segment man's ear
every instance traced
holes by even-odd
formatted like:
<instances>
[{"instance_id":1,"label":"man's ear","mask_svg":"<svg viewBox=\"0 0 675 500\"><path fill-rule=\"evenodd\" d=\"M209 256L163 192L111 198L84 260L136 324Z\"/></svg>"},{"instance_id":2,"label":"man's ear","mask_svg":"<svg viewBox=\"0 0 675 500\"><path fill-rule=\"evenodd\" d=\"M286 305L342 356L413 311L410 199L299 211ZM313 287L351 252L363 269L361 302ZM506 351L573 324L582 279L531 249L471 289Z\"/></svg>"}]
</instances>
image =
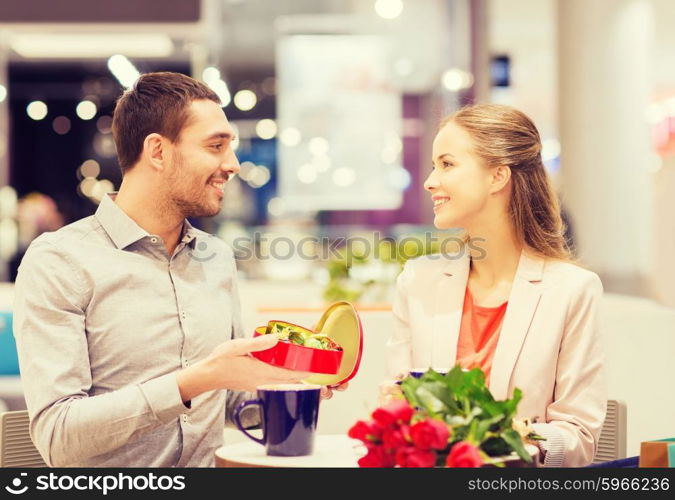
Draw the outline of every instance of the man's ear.
<instances>
[{"instance_id":1,"label":"man's ear","mask_svg":"<svg viewBox=\"0 0 675 500\"><path fill-rule=\"evenodd\" d=\"M511 171L510 167L506 166L499 166L492 169L491 187L490 192L492 194L496 194L503 190L507 186L509 181L511 177Z\"/></svg>"},{"instance_id":2,"label":"man's ear","mask_svg":"<svg viewBox=\"0 0 675 500\"><path fill-rule=\"evenodd\" d=\"M165 169L167 157L166 139L158 133L151 133L144 139L142 155L147 163L154 169L160 171Z\"/></svg>"}]
</instances>

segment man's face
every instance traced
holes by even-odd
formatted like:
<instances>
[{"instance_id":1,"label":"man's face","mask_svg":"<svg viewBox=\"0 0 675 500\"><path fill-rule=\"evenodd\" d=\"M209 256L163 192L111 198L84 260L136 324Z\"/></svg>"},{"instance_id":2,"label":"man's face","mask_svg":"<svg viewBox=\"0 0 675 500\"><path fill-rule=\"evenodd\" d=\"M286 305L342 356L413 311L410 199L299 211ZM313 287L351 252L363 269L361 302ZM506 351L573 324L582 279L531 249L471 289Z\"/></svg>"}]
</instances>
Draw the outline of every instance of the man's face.
<instances>
[{"instance_id":1,"label":"man's face","mask_svg":"<svg viewBox=\"0 0 675 500\"><path fill-rule=\"evenodd\" d=\"M172 149L172 160L167 173L167 183L169 202L183 213L184 217L208 217L216 215L220 210L225 182L241 170L231 145L234 133L221 108L217 103L209 100L194 100L189 107L189 117Z\"/></svg>"}]
</instances>

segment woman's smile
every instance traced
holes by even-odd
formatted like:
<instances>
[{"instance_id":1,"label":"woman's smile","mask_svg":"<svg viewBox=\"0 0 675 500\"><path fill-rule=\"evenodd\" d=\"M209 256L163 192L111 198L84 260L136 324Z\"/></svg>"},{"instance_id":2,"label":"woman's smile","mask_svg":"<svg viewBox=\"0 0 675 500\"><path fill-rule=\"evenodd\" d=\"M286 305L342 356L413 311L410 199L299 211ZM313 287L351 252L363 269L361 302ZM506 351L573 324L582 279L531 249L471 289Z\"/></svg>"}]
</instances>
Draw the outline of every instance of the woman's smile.
<instances>
[{"instance_id":1,"label":"woman's smile","mask_svg":"<svg viewBox=\"0 0 675 500\"><path fill-rule=\"evenodd\" d=\"M438 211L443 206L448 202L450 201L450 197L444 196L440 196L436 195L438 196L432 196L432 199L434 212Z\"/></svg>"}]
</instances>

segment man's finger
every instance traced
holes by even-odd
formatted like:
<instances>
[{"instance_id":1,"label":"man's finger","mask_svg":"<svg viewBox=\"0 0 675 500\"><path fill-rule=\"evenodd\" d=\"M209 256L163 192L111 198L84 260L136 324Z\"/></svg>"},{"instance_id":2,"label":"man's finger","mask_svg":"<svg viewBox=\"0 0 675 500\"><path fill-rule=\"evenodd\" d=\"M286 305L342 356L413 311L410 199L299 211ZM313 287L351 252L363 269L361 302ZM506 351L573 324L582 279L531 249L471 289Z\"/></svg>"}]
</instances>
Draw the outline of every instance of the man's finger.
<instances>
[{"instance_id":1,"label":"man's finger","mask_svg":"<svg viewBox=\"0 0 675 500\"><path fill-rule=\"evenodd\" d=\"M320 395L322 400L330 400L333 394L332 391L329 387L325 386L322 386L321 389Z\"/></svg>"},{"instance_id":2,"label":"man's finger","mask_svg":"<svg viewBox=\"0 0 675 500\"><path fill-rule=\"evenodd\" d=\"M344 391L346 390L348 386L348 382L345 382L345 383L338 385L332 385L328 386L330 389L340 391Z\"/></svg>"},{"instance_id":3,"label":"man's finger","mask_svg":"<svg viewBox=\"0 0 675 500\"><path fill-rule=\"evenodd\" d=\"M274 347L278 341L276 335L267 334L252 338L238 339L231 340L228 345L230 353L234 355L244 355L251 352L262 351Z\"/></svg>"},{"instance_id":4,"label":"man's finger","mask_svg":"<svg viewBox=\"0 0 675 500\"><path fill-rule=\"evenodd\" d=\"M290 370L285 368L277 367L271 365L267 365L270 369L269 376L281 382L300 382L312 375L311 373L302 371Z\"/></svg>"}]
</instances>

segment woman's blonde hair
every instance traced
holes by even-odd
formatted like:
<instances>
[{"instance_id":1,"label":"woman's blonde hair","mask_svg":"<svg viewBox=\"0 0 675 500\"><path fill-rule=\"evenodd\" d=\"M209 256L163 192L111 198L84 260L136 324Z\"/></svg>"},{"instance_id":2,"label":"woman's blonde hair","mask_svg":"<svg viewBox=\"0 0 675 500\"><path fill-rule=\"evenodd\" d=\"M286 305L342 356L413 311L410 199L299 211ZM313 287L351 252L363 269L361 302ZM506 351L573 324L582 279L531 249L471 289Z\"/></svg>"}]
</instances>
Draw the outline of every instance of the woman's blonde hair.
<instances>
[{"instance_id":1,"label":"woman's blonde hair","mask_svg":"<svg viewBox=\"0 0 675 500\"><path fill-rule=\"evenodd\" d=\"M541 142L539 134L533 122L523 113L509 106L493 104L478 104L465 107L443 120L440 125L441 130L450 121L466 130L472 138L475 152L489 167L506 166L510 168L512 186L509 212L517 237L528 248L541 256L569 261L574 260L564 237L565 226L562 220L559 201L550 183L541 158Z\"/></svg>"}]
</instances>

